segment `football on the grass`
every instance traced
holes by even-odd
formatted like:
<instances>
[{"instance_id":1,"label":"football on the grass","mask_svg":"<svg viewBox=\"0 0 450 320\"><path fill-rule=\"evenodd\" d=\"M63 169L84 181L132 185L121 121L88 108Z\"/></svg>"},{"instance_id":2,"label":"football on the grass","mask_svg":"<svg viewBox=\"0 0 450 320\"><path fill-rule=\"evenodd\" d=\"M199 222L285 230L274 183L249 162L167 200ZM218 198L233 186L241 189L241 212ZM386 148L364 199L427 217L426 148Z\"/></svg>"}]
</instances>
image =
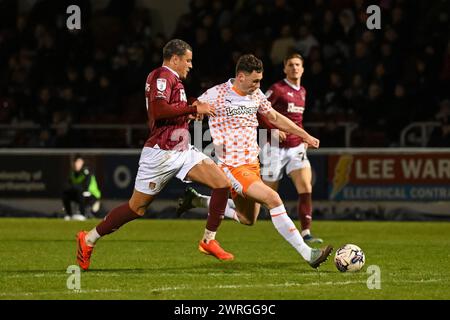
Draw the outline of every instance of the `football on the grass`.
<instances>
[{"instance_id":1,"label":"football on the grass","mask_svg":"<svg viewBox=\"0 0 450 320\"><path fill-rule=\"evenodd\" d=\"M353 244L346 244L338 249L335 254L334 262L337 269L342 272L352 272L359 271L364 266L365 260L365 255L361 248Z\"/></svg>"}]
</instances>

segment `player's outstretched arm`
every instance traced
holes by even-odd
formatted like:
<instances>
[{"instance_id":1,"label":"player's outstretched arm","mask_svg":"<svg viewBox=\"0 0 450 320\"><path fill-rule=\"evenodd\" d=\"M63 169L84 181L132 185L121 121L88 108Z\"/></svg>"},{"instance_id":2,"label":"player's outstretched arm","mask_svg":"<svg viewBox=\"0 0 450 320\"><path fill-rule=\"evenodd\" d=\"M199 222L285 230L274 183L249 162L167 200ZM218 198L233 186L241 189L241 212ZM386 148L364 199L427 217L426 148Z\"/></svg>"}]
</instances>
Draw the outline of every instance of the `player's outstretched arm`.
<instances>
[{"instance_id":1,"label":"player's outstretched arm","mask_svg":"<svg viewBox=\"0 0 450 320\"><path fill-rule=\"evenodd\" d=\"M265 115L271 124L278 128L280 130L292 134L296 135L302 138L310 147L315 148L319 148L320 141L316 138L310 135L303 129L298 126L292 121L278 112L272 109L267 113Z\"/></svg>"},{"instance_id":2,"label":"player's outstretched arm","mask_svg":"<svg viewBox=\"0 0 450 320\"><path fill-rule=\"evenodd\" d=\"M277 139L281 142L285 141L288 135L284 132L279 130L272 130L274 129L278 129L267 119L268 118L260 113L257 113L257 117L258 121L260 127L271 130L271 135L276 139Z\"/></svg>"},{"instance_id":3,"label":"player's outstretched arm","mask_svg":"<svg viewBox=\"0 0 450 320\"><path fill-rule=\"evenodd\" d=\"M172 118L177 117L183 115L196 114L197 110L196 106L182 105L179 103L174 104L170 104L166 101L162 99L156 99L150 103L149 107L151 108L151 113L156 121L157 120Z\"/></svg>"},{"instance_id":4,"label":"player's outstretched arm","mask_svg":"<svg viewBox=\"0 0 450 320\"><path fill-rule=\"evenodd\" d=\"M198 114L203 115L212 116L216 116L215 110L214 106L206 102L202 102L198 100L193 103L193 107L194 105L196 109Z\"/></svg>"}]
</instances>

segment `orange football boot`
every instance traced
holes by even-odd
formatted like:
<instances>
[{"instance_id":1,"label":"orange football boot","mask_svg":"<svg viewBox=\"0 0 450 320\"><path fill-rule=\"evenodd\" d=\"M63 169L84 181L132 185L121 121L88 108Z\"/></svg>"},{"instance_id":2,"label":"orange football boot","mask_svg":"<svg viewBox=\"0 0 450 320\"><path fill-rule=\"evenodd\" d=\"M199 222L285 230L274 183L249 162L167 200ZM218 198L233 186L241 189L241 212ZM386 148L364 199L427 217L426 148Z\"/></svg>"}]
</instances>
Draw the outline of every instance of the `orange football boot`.
<instances>
[{"instance_id":1,"label":"orange football boot","mask_svg":"<svg viewBox=\"0 0 450 320\"><path fill-rule=\"evenodd\" d=\"M86 239L85 239L88 232L86 231L79 231L76 237L77 239L77 262L80 267L84 270L86 271L89 267L90 263L90 259L93 249L93 247L87 245L86 243Z\"/></svg>"},{"instance_id":2,"label":"orange football boot","mask_svg":"<svg viewBox=\"0 0 450 320\"><path fill-rule=\"evenodd\" d=\"M219 242L216 240L211 240L207 243L203 242L205 241L200 241L198 249L203 253L208 255L212 255L218 259L224 261L228 260L232 260L234 259L234 255L228 252L227 252L221 248Z\"/></svg>"}]
</instances>

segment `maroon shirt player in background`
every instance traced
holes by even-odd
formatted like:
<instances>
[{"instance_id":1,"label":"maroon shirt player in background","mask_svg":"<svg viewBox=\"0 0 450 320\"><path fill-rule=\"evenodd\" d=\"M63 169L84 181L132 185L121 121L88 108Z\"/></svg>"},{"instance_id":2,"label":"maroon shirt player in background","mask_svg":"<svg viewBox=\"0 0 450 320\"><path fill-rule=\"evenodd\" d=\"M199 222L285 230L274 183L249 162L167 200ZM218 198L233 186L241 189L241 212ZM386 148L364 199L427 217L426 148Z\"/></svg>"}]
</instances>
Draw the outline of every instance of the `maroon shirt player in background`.
<instances>
[{"instance_id":1,"label":"maroon shirt player in background","mask_svg":"<svg viewBox=\"0 0 450 320\"><path fill-rule=\"evenodd\" d=\"M266 144L263 148L260 158L266 170L262 171L263 181L274 190L278 190L279 182L283 176L282 170L286 167L286 172L292 180L299 196L298 201L298 214L302 230L301 234L305 242L316 243L323 243L322 239L314 237L310 232L312 219L312 173L310 163L306 154L307 146L300 137L288 134L281 131L270 130L272 135L279 140L279 147L273 146ZM301 80L304 70L303 64L304 60L302 56L296 52L287 56L284 60L284 71L286 78L277 82L270 87L266 94L274 109L296 123L299 127L303 128L303 115L305 108L306 90L301 85ZM261 126L268 129L276 129L264 117L260 116L258 118ZM270 174L263 174L270 171ZM276 152L277 156L273 156Z\"/></svg>"},{"instance_id":2,"label":"maroon shirt player in background","mask_svg":"<svg viewBox=\"0 0 450 320\"><path fill-rule=\"evenodd\" d=\"M90 263L90 257L95 244L100 238L115 231L125 224L144 215L148 207L157 195L174 176L183 181L195 181L209 186L212 190L211 201L209 207L209 213L203 238L199 244L199 250L203 253L212 255L221 260L233 260L233 255L223 250L215 239L215 235L223 217L228 198L230 184L224 173L212 160L189 144L188 133L188 120L198 115L215 116L214 107L206 103L195 101L192 105L188 105L184 88L181 80L186 78L188 73L192 67L192 46L181 40L175 39L168 42L163 49L163 65L150 73L145 86L145 95L148 113L148 120L150 133L141 153L134 191L129 201L110 211L103 221L90 231L80 231L77 235L78 248L77 261L83 270L88 270Z\"/></svg>"}]
</instances>

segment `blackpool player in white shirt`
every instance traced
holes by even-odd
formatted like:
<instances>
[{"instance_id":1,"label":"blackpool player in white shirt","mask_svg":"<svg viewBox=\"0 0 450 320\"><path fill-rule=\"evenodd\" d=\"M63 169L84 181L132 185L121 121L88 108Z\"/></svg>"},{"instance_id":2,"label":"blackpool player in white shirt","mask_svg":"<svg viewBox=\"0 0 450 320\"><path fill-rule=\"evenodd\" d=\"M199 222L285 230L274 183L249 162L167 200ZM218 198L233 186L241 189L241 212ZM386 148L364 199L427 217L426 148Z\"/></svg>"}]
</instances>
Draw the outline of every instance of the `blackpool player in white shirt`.
<instances>
[{"instance_id":1,"label":"blackpool player in white shirt","mask_svg":"<svg viewBox=\"0 0 450 320\"><path fill-rule=\"evenodd\" d=\"M261 179L258 155L260 150L257 143L257 130L258 124L257 113L267 118L269 122L282 131L301 137L311 148L319 148L319 140L311 136L293 122L273 109L270 103L259 88L263 73L262 61L252 55L244 55L238 60L236 68L236 78L207 90L204 94L199 97L199 101L211 104L215 108L216 116L208 119L215 150L219 165L233 184L231 192L233 200L229 200L224 215L246 225L251 225L255 223L260 210L260 203L269 209L272 222L277 230L314 269L327 259L332 250L331 245L321 249L313 249L306 244L292 221L288 215L281 199L277 192L265 184ZM192 207L208 207L209 197L193 192L189 192L180 203L178 214Z\"/></svg>"}]
</instances>

